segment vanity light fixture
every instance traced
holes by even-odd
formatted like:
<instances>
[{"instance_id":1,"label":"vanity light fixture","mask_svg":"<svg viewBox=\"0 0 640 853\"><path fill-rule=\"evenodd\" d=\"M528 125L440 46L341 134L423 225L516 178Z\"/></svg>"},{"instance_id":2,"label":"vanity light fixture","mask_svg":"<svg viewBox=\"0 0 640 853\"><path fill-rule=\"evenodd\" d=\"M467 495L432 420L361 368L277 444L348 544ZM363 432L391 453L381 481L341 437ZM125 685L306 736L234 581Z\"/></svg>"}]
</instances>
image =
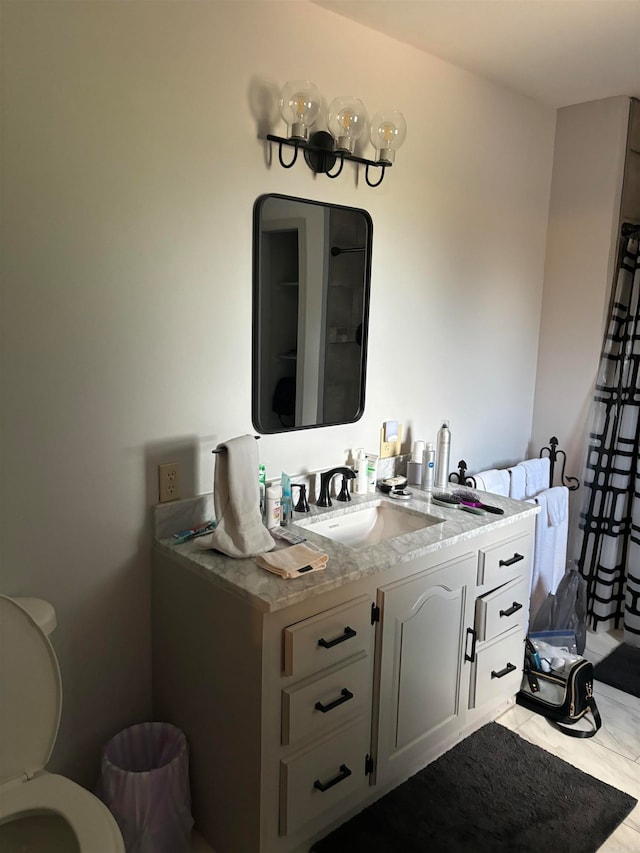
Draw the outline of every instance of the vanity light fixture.
<instances>
[{"instance_id":1,"label":"vanity light fixture","mask_svg":"<svg viewBox=\"0 0 640 853\"><path fill-rule=\"evenodd\" d=\"M291 81L285 84L280 94L279 105L280 113L287 125L289 138L296 140L308 140L309 129L315 122L320 111L321 97L318 89L311 81Z\"/></svg>"},{"instance_id":2,"label":"vanity light fixture","mask_svg":"<svg viewBox=\"0 0 640 853\"><path fill-rule=\"evenodd\" d=\"M341 173L345 160L366 165L365 180L370 187L380 186L386 170L395 161L395 152L405 140L407 127L401 112L394 110L377 113L369 127L370 140L376 150L376 158L372 160L356 156L353 152L357 140L366 129L366 110L361 100L354 96L341 96L334 99L329 106L327 120L329 131L317 130L310 134L309 130L315 123L320 110L320 95L316 85L308 81L292 81L285 84L280 95L279 104L281 115L287 125L287 138L268 134L265 139L278 143L279 162L283 168L291 168L297 160L299 150L303 151L305 161L313 172L326 174L330 178L335 178ZM295 148L292 159L287 163L283 158L283 145ZM371 181L369 171L371 167L381 169L378 181Z\"/></svg>"}]
</instances>

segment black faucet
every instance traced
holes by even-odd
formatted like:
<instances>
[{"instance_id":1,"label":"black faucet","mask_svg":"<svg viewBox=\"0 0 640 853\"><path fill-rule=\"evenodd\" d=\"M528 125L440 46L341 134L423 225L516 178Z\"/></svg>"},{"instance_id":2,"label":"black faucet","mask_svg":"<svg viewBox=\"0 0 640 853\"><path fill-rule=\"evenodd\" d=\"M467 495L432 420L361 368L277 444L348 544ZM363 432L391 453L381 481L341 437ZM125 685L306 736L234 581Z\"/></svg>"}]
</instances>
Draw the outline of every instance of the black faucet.
<instances>
[{"instance_id":1,"label":"black faucet","mask_svg":"<svg viewBox=\"0 0 640 853\"><path fill-rule=\"evenodd\" d=\"M335 475L340 474L345 478L352 479L356 477L355 471L345 466L340 466L321 474L320 479L320 494L316 505L322 507L327 507L332 505L330 494L330 488L332 479ZM346 490L343 489L337 499L343 501L351 498L342 496Z\"/></svg>"}]
</instances>

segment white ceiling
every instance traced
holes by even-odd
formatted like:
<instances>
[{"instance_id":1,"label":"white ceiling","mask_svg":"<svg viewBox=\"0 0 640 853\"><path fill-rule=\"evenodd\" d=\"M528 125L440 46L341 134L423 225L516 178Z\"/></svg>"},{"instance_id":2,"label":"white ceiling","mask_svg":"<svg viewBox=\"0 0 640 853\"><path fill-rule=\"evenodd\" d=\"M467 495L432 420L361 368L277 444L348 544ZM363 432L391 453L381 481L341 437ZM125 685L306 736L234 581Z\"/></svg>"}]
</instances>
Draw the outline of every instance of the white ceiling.
<instances>
[{"instance_id":1,"label":"white ceiling","mask_svg":"<svg viewBox=\"0 0 640 853\"><path fill-rule=\"evenodd\" d=\"M615 95L640 96L640 0L311 0L321 6L556 108Z\"/></svg>"}]
</instances>

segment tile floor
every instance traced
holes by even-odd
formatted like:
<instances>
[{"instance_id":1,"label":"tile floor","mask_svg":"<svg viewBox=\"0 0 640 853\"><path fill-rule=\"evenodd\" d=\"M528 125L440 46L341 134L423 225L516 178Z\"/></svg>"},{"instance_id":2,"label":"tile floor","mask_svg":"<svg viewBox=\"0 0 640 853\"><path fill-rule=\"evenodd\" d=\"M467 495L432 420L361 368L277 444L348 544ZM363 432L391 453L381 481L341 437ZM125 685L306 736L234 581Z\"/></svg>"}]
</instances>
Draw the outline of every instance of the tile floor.
<instances>
[{"instance_id":1,"label":"tile floor","mask_svg":"<svg viewBox=\"0 0 640 853\"><path fill-rule=\"evenodd\" d=\"M559 732L539 715L515 705L497 721L515 731L524 738L556 755L582 770L634 796L639 803L626 819L601 847L599 853L636 853L640 850L640 699L596 681L594 692L603 721L602 729L592 739L577 739L568 737ZM621 640L621 631L606 633L588 633L585 656L595 664L609 653ZM215 853L195 831L192 842L192 853Z\"/></svg>"},{"instance_id":2,"label":"tile floor","mask_svg":"<svg viewBox=\"0 0 640 853\"><path fill-rule=\"evenodd\" d=\"M600 848L600 853L636 853L640 850L640 699L596 681L594 693L603 721L601 730L592 739L577 739L568 737L557 731L541 716L517 706L506 712L498 722L517 732L522 737L556 755L569 763L609 784L634 796L639 802L627 818ZM612 651L622 638L622 632L613 631L608 633L588 633L584 656L595 664Z\"/></svg>"}]
</instances>

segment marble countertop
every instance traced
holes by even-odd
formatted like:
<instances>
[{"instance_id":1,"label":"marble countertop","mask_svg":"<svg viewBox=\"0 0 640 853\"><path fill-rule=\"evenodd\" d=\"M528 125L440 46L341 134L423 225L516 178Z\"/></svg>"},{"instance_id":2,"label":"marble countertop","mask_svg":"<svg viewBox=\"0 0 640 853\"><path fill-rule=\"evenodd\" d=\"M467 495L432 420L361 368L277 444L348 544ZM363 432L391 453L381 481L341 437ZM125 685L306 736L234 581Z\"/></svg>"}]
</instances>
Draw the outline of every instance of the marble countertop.
<instances>
[{"instance_id":1,"label":"marble countertop","mask_svg":"<svg viewBox=\"0 0 640 853\"><path fill-rule=\"evenodd\" d=\"M329 558L326 570L289 579L283 579L257 566L253 559L233 559L212 550L202 550L195 539L177 546L172 538L157 538L155 545L160 552L171 554L179 563L206 576L212 582L245 599L253 606L264 611L276 611L367 576L382 573L391 566L435 552L449 546L504 527L539 511L537 505L476 491L485 502L501 507L504 511L503 515L490 514L478 515L434 504L429 494L412 486L413 499L400 502L378 492L360 496L355 494L349 503L334 502L330 509L311 506L308 514L295 514L289 529L306 537L309 543L324 551ZM407 507L415 512L443 518L445 522L399 536L359 550L340 544L313 532L313 521L343 515L379 501L387 501L395 506ZM305 522L304 528L296 524L297 518Z\"/></svg>"}]
</instances>

